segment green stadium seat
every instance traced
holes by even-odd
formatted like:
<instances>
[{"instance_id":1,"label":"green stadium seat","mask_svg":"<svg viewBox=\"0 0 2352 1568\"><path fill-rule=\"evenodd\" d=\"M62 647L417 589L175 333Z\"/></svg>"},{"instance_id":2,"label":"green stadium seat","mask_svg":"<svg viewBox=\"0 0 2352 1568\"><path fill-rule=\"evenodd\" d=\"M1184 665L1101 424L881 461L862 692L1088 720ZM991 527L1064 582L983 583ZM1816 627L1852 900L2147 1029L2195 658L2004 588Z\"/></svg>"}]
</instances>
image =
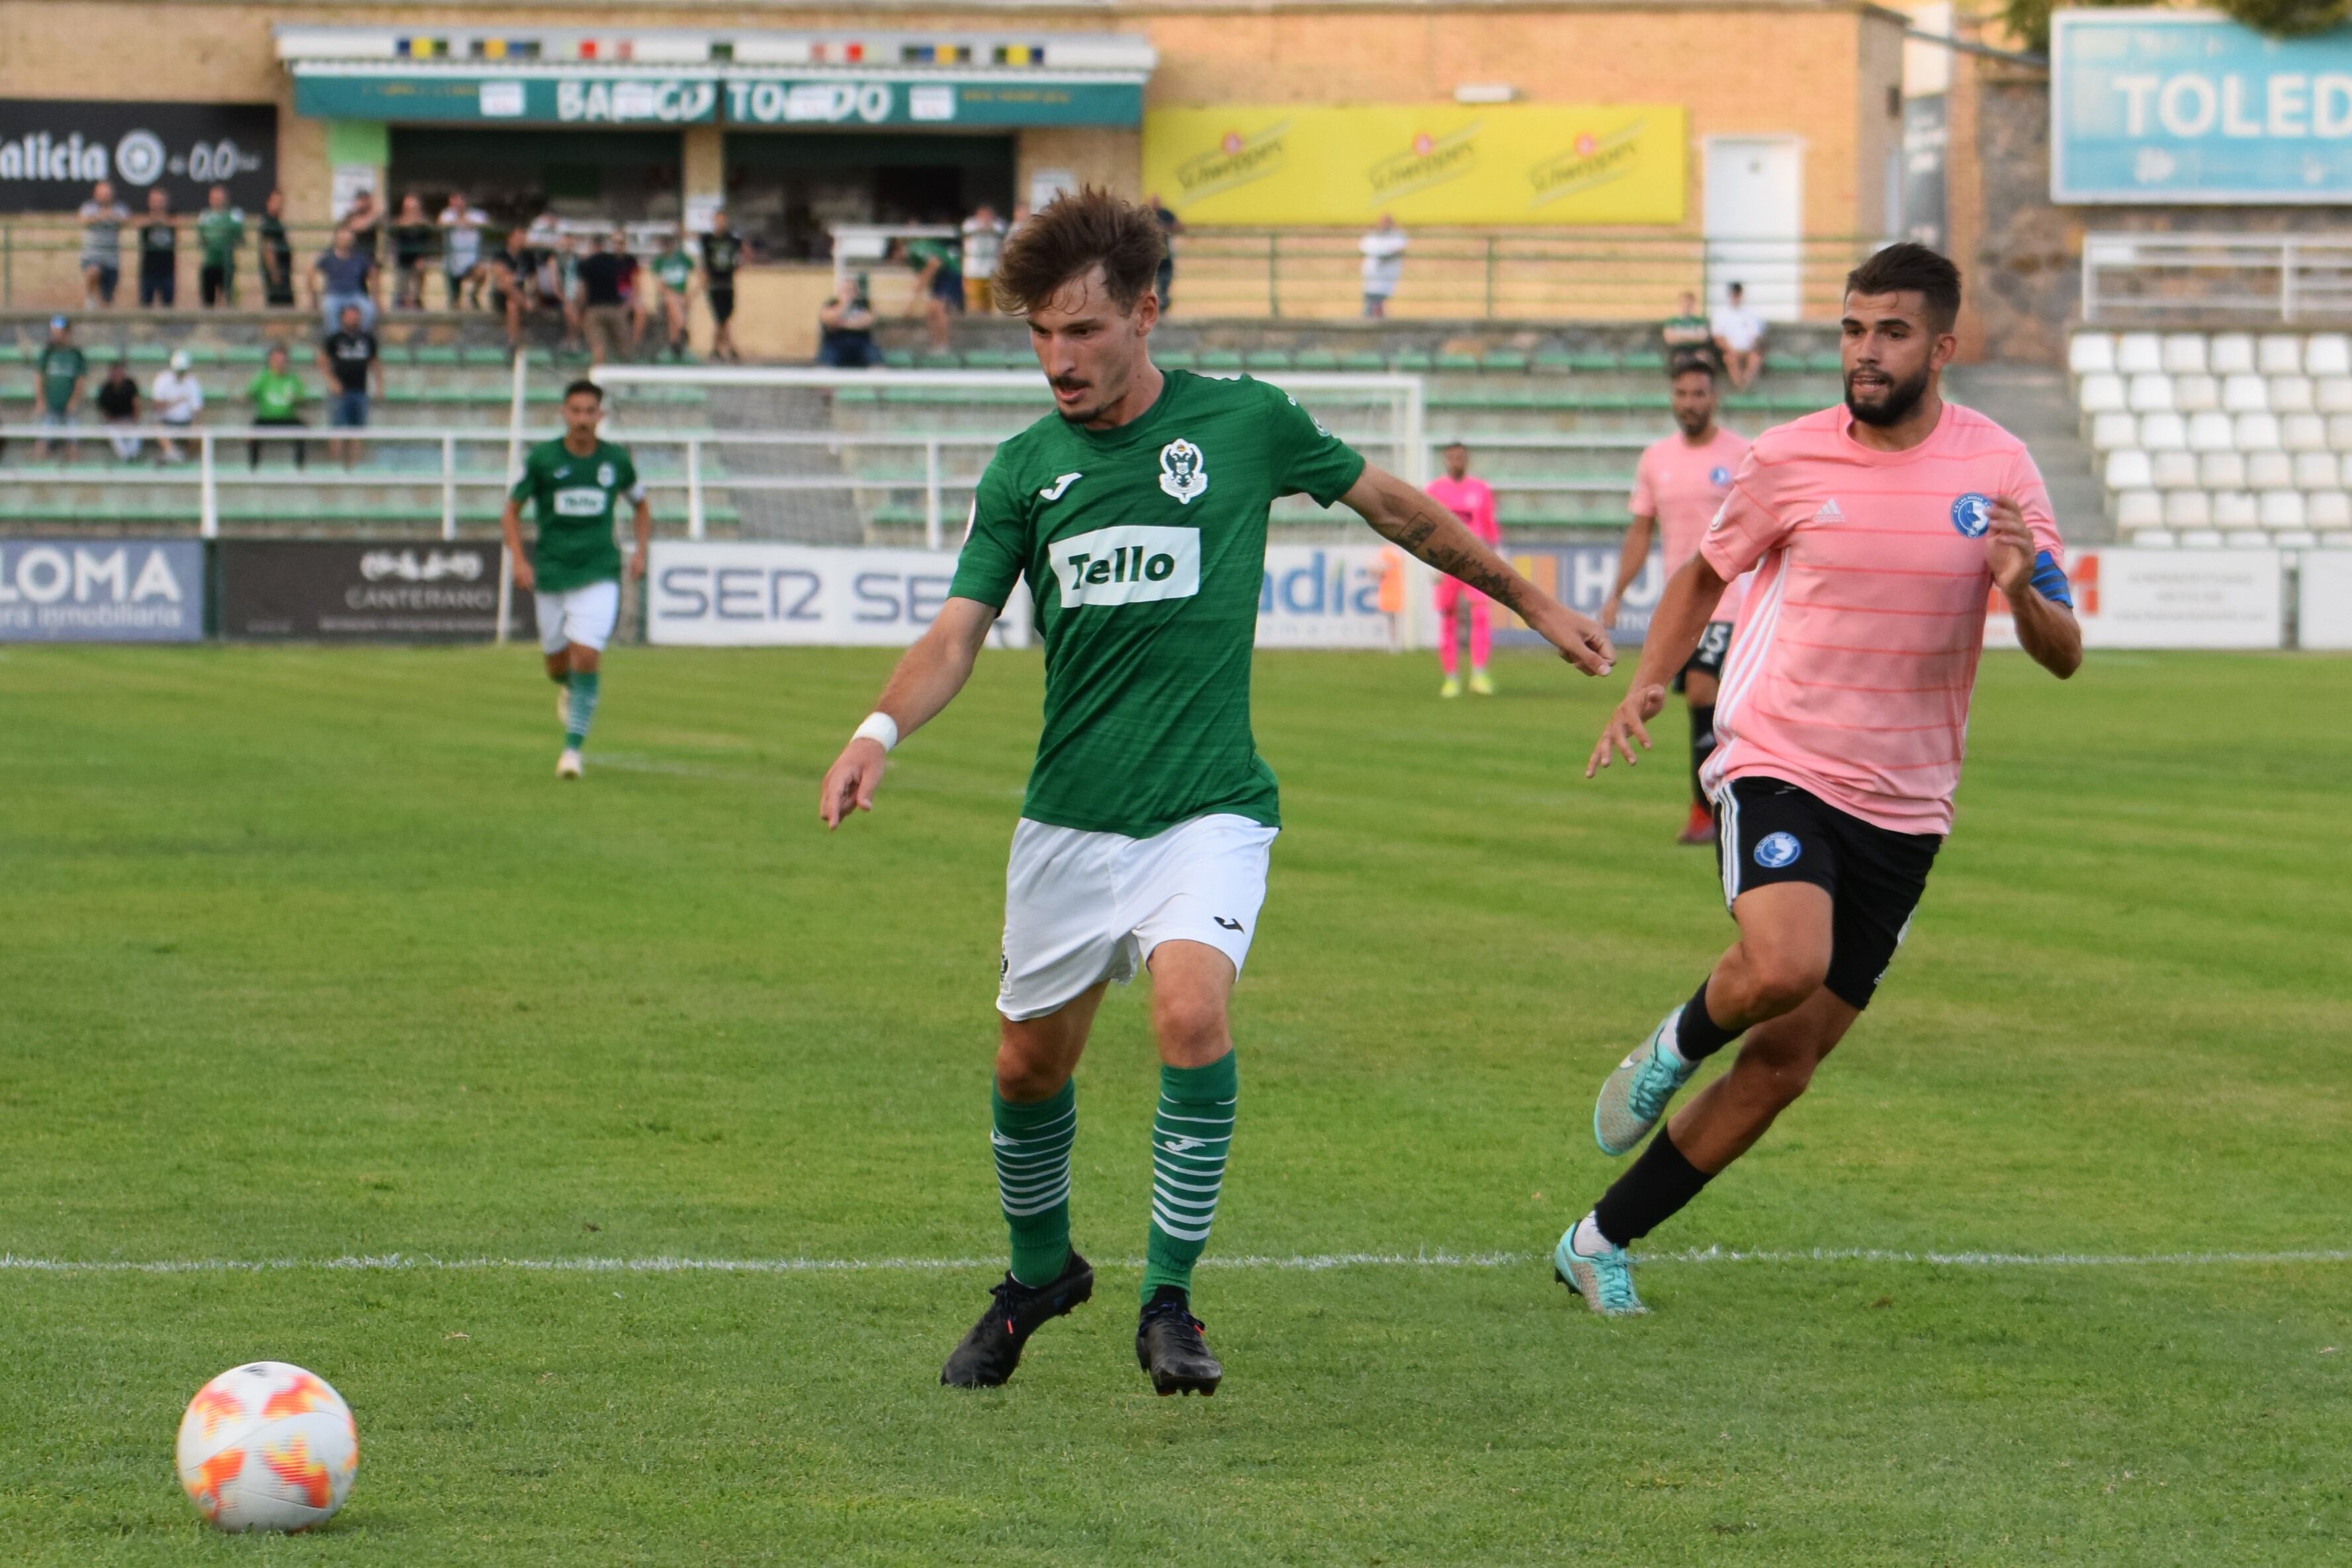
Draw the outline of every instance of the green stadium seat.
<instances>
[{"instance_id":1,"label":"green stadium seat","mask_svg":"<svg viewBox=\"0 0 2352 1568\"><path fill-rule=\"evenodd\" d=\"M1481 368L1488 372L1525 372L1528 367L1528 357L1524 352L1509 349L1488 350L1481 357Z\"/></svg>"},{"instance_id":2,"label":"green stadium seat","mask_svg":"<svg viewBox=\"0 0 2352 1568\"><path fill-rule=\"evenodd\" d=\"M1620 358L1613 353L1585 351L1573 353L1569 357L1570 368L1576 372L1602 373L1612 372L1620 368Z\"/></svg>"},{"instance_id":3,"label":"green stadium seat","mask_svg":"<svg viewBox=\"0 0 2352 1568\"><path fill-rule=\"evenodd\" d=\"M1292 368L1292 357L1286 350L1251 350L1244 357L1244 367L1248 370L1279 372Z\"/></svg>"},{"instance_id":4,"label":"green stadium seat","mask_svg":"<svg viewBox=\"0 0 2352 1568\"><path fill-rule=\"evenodd\" d=\"M1293 356L1293 365L1296 370L1316 372L1336 372L1341 368L1340 356L1328 350L1307 350L1299 352Z\"/></svg>"},{"instance_id":5,"label":"green stadium seat","mask_svg":"<svg viewBox=\"0 0 2352 1568\"><path fill-rule=\"evenodd\" d=\"M131 363L155 365L167 363L171 352L170 345L159 342L144 342L127 345L121 352ZM101 360L105 357L104 351L93 351L92 358Z\"/></svg>"},{"instance_id":6,"label":"green stadium seat","mask_svg":"<svg viewBox=\"0 0 2352 1568\"><path fill-rule=\"evenodd\" d=\"M893 349L886 349L882 352L885 368L900 369L912 368L913 363L912 357L904 351Z\"/></svg>"},{"instance_id":7,"label":"green stadium seat","mask_svg":"<svg viewBox=\"0 0 2352 1568\"><path fill-rule=\"evenodd\" d=\"M1385 356L1372 351L1351 351L1339 355L1339 368L1351 373L1384 374L1389 368Z\"/></svg>"},{"instance_id":8,"label":"green stadium seat","mask_svg":"<svg viewBox=\"0 0 2352 1568\"><path fill-rule=\"evenodd\" d=\"M467 345L461 348L459 363L469 367L490 368L504 368L510 363L507 349L493 345Z\"/></svg>"},{"instance_id":9,"label":"green stadium seat","mask_svg":"<svg viewBox=\"0 0 2352 1568\"><path fill-rule=\"evenodd\" d=\"M266 363L269 346L259 343L239 343L227 345L224 351L224 363L235 365L260 365Z\"/></svg>"},{"instance_id":10,"label":"green stadium seat","mask_svg":"<svg viewBox=\"0 0 2352 1568\"><path fill-rule=\"evenodd\" d=\"M1194 370L1198 368L1198 356L1189 350L1172 350L1165 353L1155 352L1152 356L1155 363L1165 369Z\"/></svg>"},{"instance_id":11,"label":"green stadium seat","mask_svg":"<svg viewBox=\"0 0 2352 1568\"><path fill-rule=\"evenodd\" d=\"M412 349L412 358L415 363L425 366L456 366L461 363L460 352L456 346L420 344Z\"/></svg>"},{"instance_id":12,"label":"green stadium seat","mask_svg":"<svg viewBox=\"0 0 2352 1568\"><path fill-rule=\"evenodd\" d=\"M927 352L920 354L917 362L919 367L927 370L950 370L962 368L962 362L954 352Z\"/></svg>"},{"instance_id":13,"label":"green stadium seat","mask_svg":"<svg viewBox=\"0 0 2352 1568\"><path fill-rule=\"evenodd\" d=\"M1033 367L1035 363L1034 355L1008 350L982 349L966 352L961 358L968 368L995 371L1016 370Z\"/></svg>"},{"instance_id":14,"label":"green stadium seat","mask_svg":"<svg viewBox=\"0 0 2352 1568\"><path fill-rule=\"evenodd\" d=\"M1408 350L1396 353L1391 362L1392 369L1402 374L1427 374L1435 368L1433 358L1424 351Z\"/></svg>"},{"instance_id":15,"label":"green stadium seat","mask_svg":"<svg viewBox=\"0 0 2352 1568\"><path fill-rule=\"evenodd\" d=\"M1843 374L1843 361L1841 353L1831 351L1815 353L1803 356L1801 363L1802 368L1810 373L1827 374Z\"/></svg>"},{"instance_id":16,"label":"green stadium seat","mask_svg":"<svg viewBox=\"0 0 2352 1568\"><path fill-rule=\"evenodd\" d=\"M1447 352L1435 355L1435 369L1441 372L1455 374L1475 373L1481 369L1481 363L1477 355L1472 353Z\"/></svg>"},{"instance_id":17,"label":"green stadium seat","mask_svg":"<svg viewBox=\"0 0 2352 1568\"><path fill-rule=\"evenodd\" d=\"M1562 350L1549 349L1538 352L1533 357L1529 368L1534 371L1549 374L1568 373L1574 369L1574 356Z\"/></svg>"},{"instance_id":18,"label":"green stadium seat","mask_svg":"<svg viewBox=\"0 0 2352 1568\"><path fill-rule=\"evenodd\" d=\"M1236 371L1244 369L1243 355L1229 350L1204 350L1199 355L1200 369L1212 372Z\"/></svg>"}]
</instances>

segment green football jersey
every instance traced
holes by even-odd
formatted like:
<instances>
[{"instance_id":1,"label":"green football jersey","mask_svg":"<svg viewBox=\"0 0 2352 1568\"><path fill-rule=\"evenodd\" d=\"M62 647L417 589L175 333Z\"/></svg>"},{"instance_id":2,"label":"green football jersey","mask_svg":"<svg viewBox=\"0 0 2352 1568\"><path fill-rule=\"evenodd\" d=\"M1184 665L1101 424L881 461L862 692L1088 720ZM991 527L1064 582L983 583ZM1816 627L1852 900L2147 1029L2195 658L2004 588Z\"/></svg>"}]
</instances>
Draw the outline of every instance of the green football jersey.
<instances>
[{"instance_id":1,"label":"green football jersey","mask_svg":"<svg viewBox=\"0 0 2352 1568\"><path fill-rule=\"evenodd\" d=\"M1112 430L1090 431L1050 415L999 447L980 482L950 594L1002 607L1018 578L1029 581L1047 665L1043 731L1022 814L1042 823L1143 838L1202 815L1224 812L1278 826L1276 780L1255 752L1249 711L1251 658L1261 594L1269 505L1278 496L1304 492L1326 507L1356 483L1365 461L1276 387L1246 377L1223 381L1170 370L1161 395L1141 417Z\"/></svg>"},{"instance_id":2,"label":"green football jersey","mask_svg":"<svg viewBox=\"0 0 2352 1568\"><path fill-rule=\"evenodd\" d=\"M694 260L681 250L657 254L652 260L651 268L655 277L671 292L681 293L686 292L694 272Z\"/></svg>"},{"instance_id":3,"label":"green football jersey","mask_svg":"<svg viewBox=\"0 0 2352 1568\"><path fill-rule=\"evenodd\" d=\"M593 453L584 457L572 453L560 437L531 447L510 494L513 500L533 504L537 530L532 566L537 588L554 593L621 577L621 559L614 534L615 509L624 497L634 503L646 494L630 456L623 447L599 440Z\"/></svg>"}]
</instances>

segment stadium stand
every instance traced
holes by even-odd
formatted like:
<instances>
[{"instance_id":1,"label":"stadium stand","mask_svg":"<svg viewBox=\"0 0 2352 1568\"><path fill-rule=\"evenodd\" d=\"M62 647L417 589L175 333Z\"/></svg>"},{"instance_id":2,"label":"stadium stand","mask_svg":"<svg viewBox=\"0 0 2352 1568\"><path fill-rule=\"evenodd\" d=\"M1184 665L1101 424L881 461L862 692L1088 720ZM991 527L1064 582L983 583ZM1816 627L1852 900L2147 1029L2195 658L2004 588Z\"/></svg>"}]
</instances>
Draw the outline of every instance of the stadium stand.
<instances>
[{"instance_id":1,"label":"stadium stand","mask_svg":"<svg viewBox=\"0 0 2352 1568\"><path fill-rule=\"evenodd\" d=\"M2122 538L2140 546L2302 545L2352 543L2352 337L2343 333L2122 332L2082 331L2070 340L2068 366L2084 438L2096 454L2110 513Z\"/></svg>"}]
</instances>

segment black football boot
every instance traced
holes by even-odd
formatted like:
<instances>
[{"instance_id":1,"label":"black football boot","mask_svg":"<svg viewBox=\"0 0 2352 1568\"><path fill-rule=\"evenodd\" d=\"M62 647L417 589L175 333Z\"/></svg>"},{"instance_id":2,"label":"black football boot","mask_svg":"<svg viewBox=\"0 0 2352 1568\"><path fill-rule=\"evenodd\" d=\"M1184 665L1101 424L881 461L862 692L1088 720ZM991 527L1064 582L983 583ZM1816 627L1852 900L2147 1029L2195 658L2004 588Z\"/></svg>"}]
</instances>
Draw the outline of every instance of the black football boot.
<instances>
[{"instance_id":1,"label":"black football boot","mask_svg":"<svg viewBox=\"0 0 2352 1568\"><path fill-rule=\"evenodd\" d=\"M1136 1339L1138 1363L1150 1375L1155 1392L1161 1396L1198 1392L1206 1396L1213 1395L1223 1376L1223 1366L1208 1350L1202 1336L1202 1324L1190 1314L1188 1293L1178 1287L1162 1285L1142 1309Z\"/></svg>"},{"instance_id":2,"label":"black football boot","mask_svg":"<svg viewBox=\"0 0 2352 1568\"><path fill-rule=\"evenodd\" d=\"M1067 1313L1090 1298L1095 1276L1087 1260L1073 1248L1059 1277L1036 1289L1021 1285L1009 1271L1001 1283L992 1289L992 1303L950 1355L940 1377L943 1384L960 1387L991 1387L1004 1384L1017 1367L1027 1339L1047 1321Z\"/></svg>"}]
</instances>

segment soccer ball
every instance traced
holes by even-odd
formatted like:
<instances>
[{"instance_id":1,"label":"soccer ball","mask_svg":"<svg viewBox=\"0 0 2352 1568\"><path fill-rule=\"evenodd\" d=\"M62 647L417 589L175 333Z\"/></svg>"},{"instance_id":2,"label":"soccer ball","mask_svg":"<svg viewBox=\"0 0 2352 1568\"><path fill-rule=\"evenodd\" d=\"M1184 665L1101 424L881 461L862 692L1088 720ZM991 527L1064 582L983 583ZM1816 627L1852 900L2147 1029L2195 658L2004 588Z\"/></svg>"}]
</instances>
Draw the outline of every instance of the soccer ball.
<instances>
[{"instance_id":1,"label":"soccer ball","mask_svg":"<svg viewBox=\"0 0 2352 1568\"><path fill-rule=\"evenodd\" d=\"M257 1362L233 1368L209 1381L189 1403L179 1429L176 1453L179 1479L193 1502L210 1522L223 1531L298 1531L322 1522L335 1514L350 1490L359 1461L356 1428L348 1405L331 1385L301 1367L277 1362Z\"/></svg>"}]
</instances>

